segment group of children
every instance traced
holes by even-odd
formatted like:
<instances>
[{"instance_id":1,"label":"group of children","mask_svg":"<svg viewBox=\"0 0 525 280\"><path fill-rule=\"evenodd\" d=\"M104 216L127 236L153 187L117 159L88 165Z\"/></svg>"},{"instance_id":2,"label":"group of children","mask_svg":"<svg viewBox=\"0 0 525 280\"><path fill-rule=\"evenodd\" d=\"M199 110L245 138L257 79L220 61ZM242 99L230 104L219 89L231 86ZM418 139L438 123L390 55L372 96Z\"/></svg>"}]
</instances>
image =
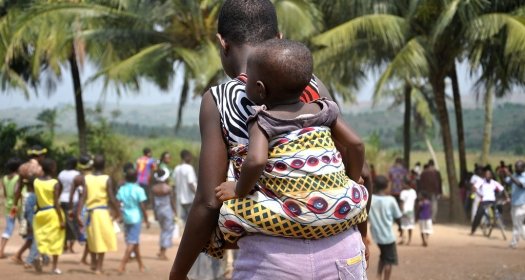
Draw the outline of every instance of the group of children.
<instances>
[{"instance_id":1,"label":"group of children","mask_svg":"<svg viewBox=\"0 0 525 280\"><path fill-rule=\"evenodd\" d=\"M432 223L432 207L429 195L423 192L418 196L416 192L412 187L408 180L404 180L403 189L400 193L400 204L399 206L394 197L390 195L390 185L386 176L376 176L374 179L374 189L375 193L372 197L372 203L369 215L370 221L372 238L378 246L380 250L380 259L377 272L380 279L390 279L392 269L392 265L398 265L398 259L396 245L396 238L392 228L393 225L396 220L401 220L401 228L399 245L410 245L416 217L419 223L423 247L427 247L430 234L433 234ZM406 237L405 232L409 233Z\"/></svg>"},{"instance_id":2,"label":"group of children","mask_svg":"<svg viewBox=\"0 0 525 280\"><path fill-rule=\"evenodd\" d=\"M111 179L103 173L105 162L103 156L98 155L94 157L82 156L77 163L77 159L69 159L65 169L55 180L56 168L55 161L45 157L45 149L37 148L29 153L32 159L23 165L19 159L10 159L5 166L8 173L1 180L5 196L6 228L2 235L0 251L0 258L5 258L5 247L14 230L15 222L20 219L19 233L23 235L26 241L12 259L28 268L35 268L38 272L42 272L42 266L48 263L51 257L53 274L61 274L58 264L59 257L65 250L73 252L73 244L75 240L86 244L81 262L90 265L95 274L101 274L105 252L117 251L117 244L115 221L122 221L124 225L126 249L118 270L124 272L127 263L132 256L136 258L140 271L146 270L140 254L139 243L142 222L148 229L150 225L146 211L146 193L137 183L137 172L133 164L126 165L124 169L125 182L119 187L115 196ZM173 220L174 207L171 187L166 182L169 176L164 169L159 169L153 175L153 190L155 215L159 221L162 231L159 258L166 259L165 250L172 246ZM22 253L30 247L30 252L27 258L22 262ZM91 257L91 263L87 261L88 253Z\"/></svg>"}]
</instances>

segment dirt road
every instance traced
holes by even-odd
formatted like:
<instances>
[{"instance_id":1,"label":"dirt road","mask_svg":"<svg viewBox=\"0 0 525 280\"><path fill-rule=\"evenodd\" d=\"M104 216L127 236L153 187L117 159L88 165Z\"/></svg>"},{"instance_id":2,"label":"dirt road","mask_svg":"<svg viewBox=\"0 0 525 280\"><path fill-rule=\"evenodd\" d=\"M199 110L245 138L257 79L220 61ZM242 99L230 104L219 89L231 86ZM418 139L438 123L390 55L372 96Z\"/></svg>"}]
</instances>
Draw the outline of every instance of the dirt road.
<instances>
[{"instance_id":1,"label":"dirt road","mask_svg":"<svg viewBox=\"0 0 525 280\"><path fill-rule=\"evenodd\" d=\"M475 236L468 236L469 229L463 226L435 225L435 233L431 237L429 247L422 247L417 228L411 246L398 246L399 264L393 271L393 279L422 279L426 280L439 279L525 279L525 242L521 243L517 249L513 250L508 248L508 241L503 241L500 234L493 233L494 237L490 239L485 238L479 233ZM119 276L116 269L122 256L124 247L123 235L119 233L118 238L119 252L107 254L105 265L105 274L96 279L167 279L171 265L171 261L161 261L156 258L158 238L158 227L154 225L151 230L144 230L141 239L142 252L148 271L144 273L139 273L135 262L128 264L128 273ZM30 280L39 279L93 279L94 275L90 271L88 267L79 263L81 247L76 245L77 254L66 254L60 257L60 267L65 274L57 277L46 273L38 275L7 259L0 260L0 279ZM372 244L371 251L371 261L368 273L369 279L375 279L379 252L376 246ZM8 244L6 251L11 257L23 241L19 236L15 236ZM175 256L176 247L168 251L171 259ZM3 218L0 227L3 231L4 223ZM510 231L506 234L510 239ZM46 271L51 270L47 266Z\"/></svg>"}]
</instances>

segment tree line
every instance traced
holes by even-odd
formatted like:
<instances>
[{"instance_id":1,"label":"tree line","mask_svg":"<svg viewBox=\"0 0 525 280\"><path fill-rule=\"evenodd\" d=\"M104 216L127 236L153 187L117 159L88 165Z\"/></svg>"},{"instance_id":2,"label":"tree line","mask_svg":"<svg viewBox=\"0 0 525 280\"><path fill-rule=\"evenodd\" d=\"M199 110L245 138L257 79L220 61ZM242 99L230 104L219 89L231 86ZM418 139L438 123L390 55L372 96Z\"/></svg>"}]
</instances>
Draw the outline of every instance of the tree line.
<instances>
[{"instance_id":1,"label":"tree line","mask_svg":"<svg viewBox=\"0 0 525 280\"><path fill-rule=\"evenodd\" d=\"M467 169L465 139L457 66L461 62L468 63L471 75L477 79L475 88L485 105L483 143L480 160L486 163L491 144L493 100L523 86L525 79L525 2L513 0L401 0L397 1L361 0L274 0L282 31L285 37L306 42L314 52L316 74L323 80L334 96L350 102L371 71L380 75L374 91L375 102L389 96L405 107L403 138L405 163L410 165L411 129L426 139L433 126L439 127L446 158L446 167L449 185L454 191ZM88 61L96 66L97 72L87 82L102 80L106 88L112 84L120 93L139 89L143 79L151 81L161 89L168 90L176 75L183 75L176 128L180 128L182 111L187 100L224 78L215 39L217 17L222 0L131 0L127 1L89 0L72 1L4 0L0 5L0 84L5 92L16 87L29 97L37 86L46 86L52 90L54 83L64 75L72 76L76 111L79 151L86 152L89 140L83 101L82 67ZM453 158L452 126L447 107L446 81L450 81L455 118L460 171L458 176ZM461 213L459 194L452 190L450 217L457 220L455 213Z\"/></svg>"}]
</instances>

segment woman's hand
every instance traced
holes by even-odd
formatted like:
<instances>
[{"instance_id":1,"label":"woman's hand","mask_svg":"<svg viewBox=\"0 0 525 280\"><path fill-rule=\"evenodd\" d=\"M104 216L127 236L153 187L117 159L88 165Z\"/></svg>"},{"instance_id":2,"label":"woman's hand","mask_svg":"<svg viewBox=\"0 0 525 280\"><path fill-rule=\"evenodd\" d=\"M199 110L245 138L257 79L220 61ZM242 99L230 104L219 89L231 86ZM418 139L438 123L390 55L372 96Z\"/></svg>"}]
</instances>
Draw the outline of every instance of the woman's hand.
<instances>
[{"instance_id":1,"label":"woman's hand","mask_svg":"<svg viewBox=\"0 0 525 280\"><path fill-rule=\"evenodd\" d=\"M237 194L235 192L236 186L236 182L230 181L226 182L223 182L222 184L215 188L216 194L217 199L218 199L223 202L232 199L237 198Z\"/></svg>"},{"instance_id":2,"label":"woman's hand","mask_svg":"<svg viewBox=\"0 0 525 280\"><path fill-rule=\"evenodd\" d=\"M370 241L368 237L362 237L363 242L365 246L365 253L366 269L368 269L369 265L369 260L370 254L369 247Z\"/></svg>"}]
</instances>

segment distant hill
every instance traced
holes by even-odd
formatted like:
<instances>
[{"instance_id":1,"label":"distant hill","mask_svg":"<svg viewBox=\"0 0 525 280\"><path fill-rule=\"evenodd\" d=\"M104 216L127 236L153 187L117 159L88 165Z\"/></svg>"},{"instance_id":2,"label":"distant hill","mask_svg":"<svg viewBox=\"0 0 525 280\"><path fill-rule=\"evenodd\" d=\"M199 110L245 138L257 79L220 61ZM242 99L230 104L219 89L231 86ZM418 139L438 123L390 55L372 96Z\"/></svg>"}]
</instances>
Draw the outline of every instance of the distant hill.
<instances>
[{"instance_id":1,"label":"distant hill","mask_svg":"<svg viewBox=\"0 0 525 280\"><path fill-rule=\"evenodd\" d=\"M199 106L198 100L194 100L185 108L183 119L185 125L176 136L173 128L176 121L177 107L172 104L164 104L152 106L133 106L127 105L121 106L109 105L104 108L104 115L110 122L115 131L122 134L150 137L165 136L174 136L191 140L199 140L198 122ZM357 105L342 105L342 111L346 120L364 138L374 133L379 134L383 148L402 148L402 132L403 112L401 108L389 109L384 103L373 107L368 103L362 103ZM494 113L493 136L493 150L515 153L522 153L525 149L525 98L517 98L517 103L505 103L498 101L495 106ZM462 98L466 109L463 113L465 125L466 143L468 149L477 150L481 147L483 128L483 109L478 107L475 97ZM0 110L0 120L10 119L22 126L37 124L36 116L43 108L34 108L28 109L12 108ZM72 133L76 132L74 108L70 106L60 106L59 111L59 120L60 126L56 130L60 132ZM412 137L414 149L426 149L421 138L415 135ZM437 130L433 141L439 149L441 141ZM455 128L454 113L450 111L453 134L455 142ZM88 111L94 108L94 104L87 104L88 112L88 118L94 116Z\"/></svg>"}]
</instances>

